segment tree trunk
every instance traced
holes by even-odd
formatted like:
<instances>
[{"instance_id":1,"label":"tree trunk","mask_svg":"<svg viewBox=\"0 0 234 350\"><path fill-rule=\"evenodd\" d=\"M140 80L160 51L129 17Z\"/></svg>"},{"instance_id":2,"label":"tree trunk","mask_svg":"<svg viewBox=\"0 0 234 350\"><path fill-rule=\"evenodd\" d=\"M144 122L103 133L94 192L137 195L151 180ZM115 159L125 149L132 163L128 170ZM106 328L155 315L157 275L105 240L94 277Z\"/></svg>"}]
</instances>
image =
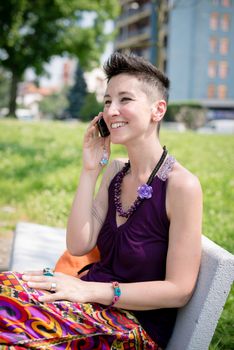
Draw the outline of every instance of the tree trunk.
<instances>
[{"instance_id":1,"label":"tree trunk","mask_svg":"<svg viewBox=\"0 0 234 350\"><path fill-rule=\"evenodd\" d=\"M17 90L19 79L18 75L13 71L12 72L11 82L10 89L10 93L9 106L8 117L12 117L16 118L16 106Z\"/></svg>"}]
</instances>

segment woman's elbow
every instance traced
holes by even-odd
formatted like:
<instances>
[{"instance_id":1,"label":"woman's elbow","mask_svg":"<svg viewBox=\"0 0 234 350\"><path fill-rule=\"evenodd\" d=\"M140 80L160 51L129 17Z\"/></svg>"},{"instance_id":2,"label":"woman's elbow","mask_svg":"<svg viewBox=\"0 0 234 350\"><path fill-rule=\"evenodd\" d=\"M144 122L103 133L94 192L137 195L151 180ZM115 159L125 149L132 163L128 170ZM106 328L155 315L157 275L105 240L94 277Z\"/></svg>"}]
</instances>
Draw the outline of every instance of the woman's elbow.
<instances>
[{"instance_id":1,"label":"woman's elbow","mask_svg":"<svg viewBox=\"0 0 234 350\"><path fill-rule=\"evenodd\" d=\"M83 249L80 248L82 247L77 247L77 244L76 246L68 244L67 245L67 251L68 251L70 255L75 256L83 256L88 253L87 252L87 251Z\"/></svg>"},{"instance_id":2,"label":"woman's elbow","mask_svg":"<svg viewBox=\"0 0 234 350\"><path fill-rule=\"evenodd\" d=\"M187 287L183 289L178 293L177 307L179 307L179 308L184 306L188 303L192 296L194 291L194 287Z\"/></svg>"},{"instance_id":3,"label":"woman's elbow","mask_svg":"<svg viewBox=\"0 0 234 350\"><path fill-rule=\"evenodd\" d=\"M68 240L66 244L67 249L70 254L70 255L75 256L83 256L89 253L94 247L94 245L88 244L84 245L78 244L73 244L70 242L69 244Z\"/></svg>"},{"instance_id":4,"label":"woman's elbow","mask_svg":"<svg viewBox=\"0 0 234 350\"><path fill-rule=\"evenodd\" d=\"M67 238L66 243L66 248L70 255L75 256L81 256L85 254L81 248L78 244L74 244L73 242L70 242Z\"/></svg>"}]
</instances>

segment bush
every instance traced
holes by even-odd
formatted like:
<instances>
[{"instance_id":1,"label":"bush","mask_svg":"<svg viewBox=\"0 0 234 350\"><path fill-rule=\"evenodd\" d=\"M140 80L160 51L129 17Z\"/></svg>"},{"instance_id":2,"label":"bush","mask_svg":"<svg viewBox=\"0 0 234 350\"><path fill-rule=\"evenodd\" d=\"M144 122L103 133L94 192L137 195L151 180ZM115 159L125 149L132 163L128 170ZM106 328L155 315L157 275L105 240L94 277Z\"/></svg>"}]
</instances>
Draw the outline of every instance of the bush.
<instances>
[{"instance_id":1,"label":"bush","mask_svg":"<svg viewBox=\"0 0 234 350\"><path fill-rule=\"evenodd\" d=\"M171 103L168 105L164 120L169 122L173 121L174 122L179 122L184 123L187 128L190 129L196 129L201 126L205 124L206 118L206 110L197 102L190 101L186 102L183 102Z\"/></svg>"},{"instance_id":2,"label":"bush","mask_svg":"<svg viewBox=\"0 0 234 350\"><path fill-rule=\"evenodd\" d=\"M98 115L99 112L103 110L103 104L97 101L95 93L88 93L86 96L84 104L80 112L80 117L82 120L83 121L88 121L92 119L93 119L94 116Z\"/></svg>"},{"instance_id":3,"label":"bush","mask_svg":"<svg viewBox=\"0 0 234 350\"><path fill-rule=\"evenodd\" d=\"M175 117L179 110L181 106L181 104L171 103L172 104L168 104L166 113L164 119L167 122L173 122L175 121Z\"/></svg>"},{"instance_id":4,"label":"bush","mask_svg":"<svg viewBox=\"0 0 234 350\"><path fill-rule=\"evenodd\" d=\"M205 110L200 108L196 108L186 107L185 106L180 109L176 116L176 120L177 122L181 122L189 129L195 130L200 127L204 125L206 120L206 114Z\"/></svg>"}]
</instances>

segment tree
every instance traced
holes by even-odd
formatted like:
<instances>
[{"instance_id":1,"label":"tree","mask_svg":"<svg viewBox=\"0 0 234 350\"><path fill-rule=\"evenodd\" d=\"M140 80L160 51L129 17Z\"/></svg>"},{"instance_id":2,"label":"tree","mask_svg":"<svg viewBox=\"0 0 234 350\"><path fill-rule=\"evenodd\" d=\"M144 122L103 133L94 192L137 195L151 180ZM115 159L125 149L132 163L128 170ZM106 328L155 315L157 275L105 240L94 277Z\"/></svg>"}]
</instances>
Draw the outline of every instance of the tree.
<instances>
[{"instance_id":1,"label":"tree","mask_svg":"<svg viewBox=\"0 0 234 350\"><path fill-rule=\"evenodd\" d=\"M83 121L87 121L91 120L94 116L97 116L99 112L103 110L103 104L97 101L95 93L88 93L86 96L84 104L80 112L81 118Z\"/></svg>"},{"instance_id":2,"label":"tree","mask_svg":"<svg viewBox=\"0 0 234 350\"><path fill-rule=\"evenodd\" d=\"M8 101L7 102L7 97L9 93L9 74L1 69L0 70L0 108L7 107Z\"/></svg>"},{"instance_id":3,"label":"tree","mask_svg":"<svg viewBox=\"0 0 234 350\"><path fill-rule=\"evenodd\" d=\"M77 57L83 68L88 69L94 67L98 62L100 55L103 51L106 43L110 36L105 33L104 26L107 19L114 18L118 13L118 0L42 0L38 1L24 0L9 0L0 2L0 26L1 30L0 41L0 64L11 73L11 79L9 109L9 114L15 116L17 89L18 83L22 78L24 73L27 68L33 68L38 75L43 72L44 63L49 62L50 58L55 55L61 55L67 53ZM94 21L89 25L83 23L84 13L90 13L94 15Z\"/></svg>"},{"instance_id":4,"label":"tree","mask_svg":"<svg viewBox=\"0 0 234 350\"><path fill-rule=\"evenodd\" d=\"M66 96L66 88L58 93L55 93L49 96L44 97L39 103L39 107L40 111L43 115L43 116L48 117L54 119L59 119L63 118L63 112L67 106L68 102Z\"/></svg>"},{"instance_id":5,"label":"tree","mask_svg":"<svg viewBox=\"0 0 234 350\"><path fill-rule=\"evenodd\" d=\"M80 113L81 109L84 104L85 98L87 94L87 86L84 77L83 71L79 64L78 63L77 68L75 74L75 82L73 86L70 90L68 94L69 107L67 109L68 115L73 118L80 118Z\"/></svg>"}]
</instances>

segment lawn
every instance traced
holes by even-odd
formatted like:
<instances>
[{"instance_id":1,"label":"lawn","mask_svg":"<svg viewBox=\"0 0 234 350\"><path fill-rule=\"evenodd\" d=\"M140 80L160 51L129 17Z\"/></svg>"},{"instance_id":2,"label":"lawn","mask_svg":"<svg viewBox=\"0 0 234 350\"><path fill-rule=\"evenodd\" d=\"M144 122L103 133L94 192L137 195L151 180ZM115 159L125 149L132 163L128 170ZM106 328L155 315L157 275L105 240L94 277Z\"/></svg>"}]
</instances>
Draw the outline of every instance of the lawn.
<instances>
[{"instance_id":1,"label":"lawn","mask_svg":"<svg viewBox=\"0 0 234 350\"><path fill-rule=\"evenodd\" d=\"M82 155L82 139L86 125L81 123L41 122L22 122L11 120L0 120L0 237L7 236L10 230L14 230L17 221L26 221L61 227L65 227L67 218L78 181L81 167ZM204 210L203 233L218 244L233 253L234 249L234 216L233 212L234 192L234 158L233 154L234 146L234 137L230 135L204 135L191 132L178 133L162 129L161 136L161 144L166 144L171 154L191 171L198 176L201 182L204 194ZM233 314L234 293L232 292L229 296L209 350L219 349L230 350L234 342L232 334L234 325ZM125 155L123 148L115 145L112 149L112 158Z\"/></svg>"}]
</instances>

